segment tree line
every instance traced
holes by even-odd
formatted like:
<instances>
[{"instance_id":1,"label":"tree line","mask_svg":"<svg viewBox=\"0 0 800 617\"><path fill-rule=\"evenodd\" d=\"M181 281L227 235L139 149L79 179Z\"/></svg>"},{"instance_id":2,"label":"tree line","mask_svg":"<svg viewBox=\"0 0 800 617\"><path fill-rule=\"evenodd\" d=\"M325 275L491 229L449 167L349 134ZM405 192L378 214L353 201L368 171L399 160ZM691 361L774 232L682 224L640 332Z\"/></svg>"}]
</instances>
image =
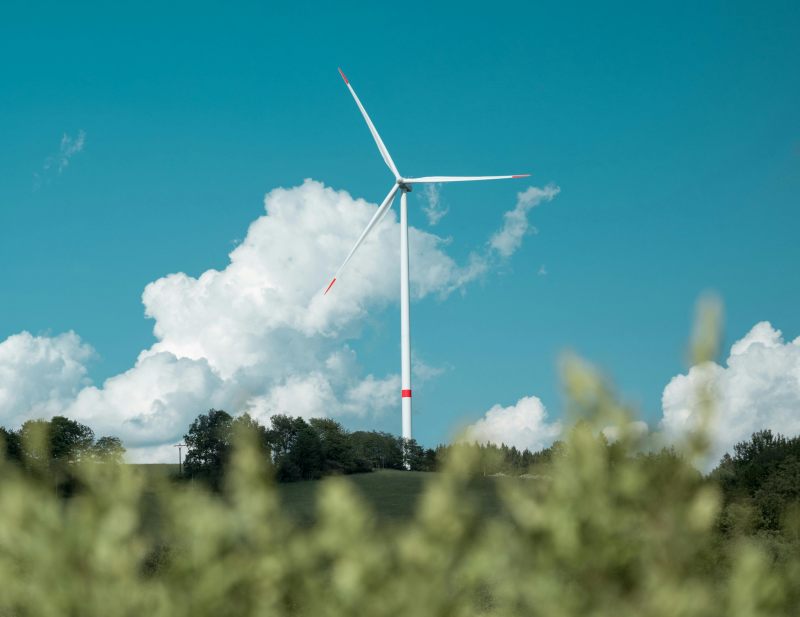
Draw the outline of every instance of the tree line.
<instances>
[{"instance_id":1,"label":"tree line","mask_svg":"<svg viewBox=\"0 0 800 617\"><path fill-rule=\"evenodd\" d=\"M424 448L415 441L378 431L348 431L338 422L329 418L303 418L280 414L271 417L268 426L262 425L246 413L235 418L223 410L213 409L195 419L183 439L188 448L184 466L184 477L205 480L215 487L219 486L232 452L237 432L243 430L254 433L264 455L272 463L277 481L288 482L317 479L327 475L363 473L379 469L422 471L438 471L444 466L454 447L473 447L480 459L482 475L521 475L527 473L537 464L547 462L560 450L560 442L537 452L502 444L440 445L435 448Z\"/></svg>"},{"instance_id":2,"label":"tree line","mask_svg":"<svg viewBox=\"0 0 800 617\"><path fill-rule=\"evenodd\" d=\"M10 430L0 426L0 439L5 445L5 454L7 459L24 464L46 461L54 465L70 464L84 461L122 462L125 450L120 438L113 436L103 436L96 440L93 430L89 427L78 422L62 416L55 416L49 420L40 419L27 421L17 430Z\"/></svg>"},{"instance_id":3,"label":"tree line","mask_svg":"<svg viewBox=\"0 0 800 617\"><path fill-rule=\"evenodd\" d=\"M74 420L61 416L55 416L49 420L40 419L27 421L17 430L10 430L0 426L0 456L24 469L30 474L54 486L57 492L66 496L71 495L81 484L73 472L75 464L88 462L101 463L122 463L125 449L120 439L114 436L103 436L96 439L92 429Z\"/></svg>"},{"instance_id":4,"label":"tree line","mask_svg":"<svg viewBox=\"0 0 800 617\"><path fill-rule=\"evenodd\" d=\"M385 432L369 431L348 431L338 422L329 418L313 418L308 420L281 414L272 416L268 426L264 426L247 414L235 417L222 410L211 409L195 419L183 439L188 448L184 466L184 477L205 480L214 487L219 486L232 453L237 434L244 430L254 434L264 456L268 458L274 469L276 479L280 482L317 479L327 475L362 473L378 469L407 469L415 471L432 471L436 469L436 450L423 448L414 440L405 440Z\"/></svg>"},{"instance_id":5,"label":"tree line","mask_svg":"<svg viewBox=\"0 0 800 617\"><path fill-rule=\"evenodd\" d=\"M563 444L557 441L549 447L535 452L501 444L443 445L425 449L415 441L376 431L348 431L338 422L329 418L306 419L276 414L265 427L247 414L235 417L222 410L211 409L194 420L184 437L187 448L183 478L206 482L214 488L219 488L232 454L238 431L247 430L255 435L264 456L268 458L279 483L317 479L327 475L363 473L378 469L437 471L444 466L456 447L473 447L483 475L546 476L549 463L563 454ZM736 444L731 454L725 454L706 480L719 485L723 498L723 509L719 522L720 530L727 534L777 534L789 524L795 524L800 532L800 436L788 437L765 430L753 434L750 439ZM122 462L125 450L120 438L112 436L96 437L90 427L62 416L56 416L49 420L28 420L17 431L0 427L0 454L33 474L48 478L66 495L75 489L75 479L70 470L73 465L84 462ZM656 466L665 459L680 459L680 454L670 448L657 452L633 454ZM600 435L599 439L612 451L616 446Z\"/></svg>"},{"instance_id":6,"label":"tree line","mask_svg":"<svg viewBox=\"0 0 800 617\"><path fill-rule=\"evenodd\" d=\"M766 429L753 434L750 440L735 444L732 454L725 454L717 468L710 474L710 479L720 485L724 499L724 507L720 522L721 531L731 534L739 533L772 536L788 527L800 535L800 436L788 438Z\"/></svg>"},{"instance_id":7,"label":"tree line","mask_svg":"<svg viewBox=\"0 0 800 617\"><path fill-rule=\"evenodd\" d=\"M363 473L378 469L437 471L443 466L453 447L441 444L435 448L424 448L415 441L378 431L348 431L338 422L329 418L306 419L281 414L271 417L268 425L264 426L247 414L235 417L223 410L212 409L194 419L184 437L187 451L183 469L183 478L208 482L212 487L219 487L230 459L238 431L249 431L255 434L264 456L269 459L279 482L317 479L327 475ZM96 439L90 427L62 416L56 416L49 420L28 420L17 431L0 427L0 443L5 443L5 458L32 469L45 463L48 471L64 475L71 465L82 462L122 462L126 450L118 437L106 436ZM548 460L558 448L558 443L538 453L501 445L474 445L480 455L484 475L521 475L537 463Z\"/></svg>"}]
</instances>

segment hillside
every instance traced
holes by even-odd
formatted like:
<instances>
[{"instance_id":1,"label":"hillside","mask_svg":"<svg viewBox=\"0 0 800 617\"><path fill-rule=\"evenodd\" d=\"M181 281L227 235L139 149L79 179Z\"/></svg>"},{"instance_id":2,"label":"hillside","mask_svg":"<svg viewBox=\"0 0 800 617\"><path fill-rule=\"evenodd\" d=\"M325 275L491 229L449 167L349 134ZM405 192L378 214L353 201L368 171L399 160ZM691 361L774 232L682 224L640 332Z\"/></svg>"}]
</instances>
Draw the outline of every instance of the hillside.
<instances>
[{"instance_id":1,"label":"hillside","mask_svg":"<svg viewBox=\"0 0 800 617\"><path fill-rule=\"evenodd\" d=\"M370 473L337 476L355 487L381 522L397 522L407 520L413 516L419 499L423 492L425 484L437 475L433 472L423 472L388 470L377 470ZM326 478L321 480L280 483L276 485L282 502L288 514L301 524L308 524L314 521L315 504L321 487L334 478ZM475 479L471 491L487 514L495 512L499 509L496 491L497 483L511 479L492 477L480 477ZM163 464L141 464L132 466L154 477L158 476L177 475L178 469L177 465Z\"/></svg>"},{"instance_id":2,"label":"hillside","mask_svg":"<svg viewBox=\"0 0 800 617\"><path fill-rule=\"evenodd\" d=\"M354 486L363 497L379 521L386 523L406 521L413 517L420 497L423 493L426 482L433 480L437 473L389 470L378 470L370 473L339 476ZM320 487L332 479L328 478L323 480L298 482L278 485L281 498L286 509L297 521L305 523L313 521L315 503ZM470 487L469 494L475 498L480 506L487 515L497 513L500 508L497 493L498 484L502 482L518 482L527 480L499 477L476 477Z\"/></svg>"}]
</instances>

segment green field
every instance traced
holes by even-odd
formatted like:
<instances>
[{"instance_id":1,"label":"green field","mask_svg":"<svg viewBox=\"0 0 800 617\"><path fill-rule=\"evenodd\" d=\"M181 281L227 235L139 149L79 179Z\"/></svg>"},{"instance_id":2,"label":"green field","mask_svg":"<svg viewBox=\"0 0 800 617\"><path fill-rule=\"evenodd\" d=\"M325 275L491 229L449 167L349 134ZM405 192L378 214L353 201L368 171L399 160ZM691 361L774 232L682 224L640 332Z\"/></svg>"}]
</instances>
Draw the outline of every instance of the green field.
<instances>
[{"instance_id":1,"label":"green field","mask_svg":"<svg viewBox=\"0 0 800 617\"><path fill-rule=\"evenodd\" d=\"M377 520L381 522L399 522L410 519L414 514L418 501L424 490L425 484L435 477L436 473L389 470L379 470L371 473L349 475L338 477L350 483L358 490L372 510ZM286 511L298 522L304 523L313 522L316 498L320 488L331 478L321 480L279 484L278 489ZM520 481L509 478L477 477L470 487L470 495L474 497L488 515L499 511L497 495L497 483L504 481Z\"/></svg>"},{"instance_id":2,"label":"green field","mask_svg":"<svg viewBox=\"0 0 800 617\"><path fill-rule=\"evenodd\" d=\"M354 485L380 518L389 520L409 518L413 513L415 505L423 489L423 485L429 474L421 472L409 472L390 470L383 470L369 473L341 477ZM297 522L307 523L313 520L317 496L321 486L331 479L324 479L316 481L305 481L278 485L280 496L286 510Z\"/></svg>"},{"instance_id":3,"label":"green field","mask_svg":"<svg viewBox=\"0 0 800 617\"><path fill-rule=\"evenodd\" d=\"M390 470L378 470L371 473L356 474L336 477L353 485L359 492L373 512L376 519L381 522L398 522L410 519L414 514L419 499L424 489L425 484L435 477L436 473ZM317 497L320 489L326 482L330 482L333 478L319 480L277 484L277 489L286 512L299 524L308 524L314 521ZM473 481L470 491L487 515L495 513L500 509L497 498L497 483L505 481L521 481L509 478L479 477ZM133 466L154 477L178 476L178 466L173 464L143 464Z\"/></svg>"},{"instance_id":4,"label":"green field","mask_svg":"<svg viewBox=\"0 0 800 617\"><path fill-rule=\"evenodd\" d=\"M179 466L176 464L165 464L130 464L131 467L146 474L147 476L155 478L177 477L179 473Z\"/></svg>"}]
</instances>

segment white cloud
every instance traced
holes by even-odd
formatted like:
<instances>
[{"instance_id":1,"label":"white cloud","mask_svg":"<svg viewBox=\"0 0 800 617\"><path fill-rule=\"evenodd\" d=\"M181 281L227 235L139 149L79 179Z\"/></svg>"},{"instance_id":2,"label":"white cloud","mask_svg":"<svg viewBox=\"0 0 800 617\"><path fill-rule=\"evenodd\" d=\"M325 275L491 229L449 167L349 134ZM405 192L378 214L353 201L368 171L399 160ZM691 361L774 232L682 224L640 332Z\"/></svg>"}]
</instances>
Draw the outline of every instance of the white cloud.
<instances>
[{"instance_id":1,"label":"white cloud","mask_svg":"<svg viewBox=\"0 0 800 617\"><path fill-rule=\"evenodd\" d=\"M441 203L440 190L442 185L433 183L424 185L424 191L423 195L428 205L423 206L423 211L426 215L431 226L434 226L448 213L449 209Z\"/></svg>"},{"instance_id":2,"label":"white cloud","mask_svg":"<svg viewBox=\"0 0 800 617\"><path fill-rule=\"evenodd\" d=\"M784 342L781 332L765 321L757 324L741 339L733 344L725 366L709 363L692 367L688 373L675 376L664 389L662 397L663 418L660 425L668 437L676 439L698 425L699 417L699 388L707 387L715 400L711 454L708 464L713 467L725 452L731 452L734 444L748 439L754 431L768 429L792 436L800 434L800 337L791 342Z\"/></svg>"},{"instance_id":3,"label":"white cloud","mask_svg":"<svg viewBox=\"0 0 800 617\"><path fill-rule=\"evenodd\" d=\"M526 233L532 229L528 220L528 211L545 201L550 201L560 193L560 187L550 184L543 188L531 187L518 194L516 207L504 214L504 223L502 228L492 236L489 242L491 248L498 253L501 257L508 258L519 248Z\"/></svg>"},{"instance_id":4,"label":"white cloud","mask_svg":"<svg viewBox=\"0 0 800 617\"><path fill-rule=\"evenodd\" d=\"M47 184L56 176L62 174L69 165L72 158L77 154L83 151L86 140L86 133L82 128L74 138L65 133L62 136L60 143L58 152L47 157L44 162L41 171L34 174L34 190L41 188L42 184Z\"/></svg>"},{"instance_id":5,"label":"white cloud","mask_svg":"<svg viewBox=\"0 0 800 617\"><path fill-rule=\"evenodd\" d=\"M75 138L70 137L68 134L64 133L61 140L58 155L50 163L56 165L58 174L62 173L68 166L72 157L76 154L81 152L84 148L86 135L84 130L80 130Z\"/></svg>"},{"instance_id":6,"label":"white cloud","mask_svg":"<svg viewBox=\"0 0 800 617\"><path fill-rule=\"evenodd\" d=\"M558 421L550 422L544 405L538 397L528 396L520 399L516 404L506 407L497 404L487 411L481 419L467 427L464 436L465 441L483 443L503 444L537 452L549 446L561 435L562 427Z\"/></svg>"},{"instance_id":7,"label":"white cloud","mask_svg":"<svg viewBox=\"0 0 800 617\"><path fill-rule=\"evenodd\" d=\"M642 421L633 421L625 426L625 434L631 437L640 438L645 437L649 432L649 428L646 422ZM622 431L621 430L620 426L606 426L601 432L606 437L609 442L616 442L619 438Z\"/></svg>"},{"instance_id":8,"label":"white cloud","mask_svg":"<svg viewBox=\"0 0 800 617\"><path fill-rule=\"evenodd\" d=\"M309 180L297 188L272 190L265 199L266 214L252 223L243 242L230 253L230 263L223 271L208 270L196 279L180 272L150 283L143 293L146 314L156 320L154 332L159 341L150 352L168 351L178 356L207 359L212 367L227 378L244 369L276 360L276 348L290 346L292 363L308 364L301 350L308 338L329 339L341 334L370 309L394 302L399 292L397 257L399 250L399 231L396 217L392 211L365 242L329 295L321 294L333 270L341 262L376 209L373 204ZM413 263L412 292L416 299L434 293L447 293L465 284L465 270L444 253L441 238L413 228L410 232L411 259ZM279 360L285 367L286 355Z\"/></svg>"},{"instance_id":9,"label":"white cloud","mask_svg":"<svg viewBox=\"0 0 800 617\"><path fill-rule=\"evenodd\" d=\"M329 295L322 294L331 273L344 257L378 206L310 180L297 187L276 189L265 195L265 213L251 224L244 239L231 251L228 266L193 277L183 273L170 274L147 285L142 296L146 315L154 320L155 344L141 352L135 366L95 387L86 380L85 360L89 351L74 334L39 341L39 346L71 344L69 357L78 359L46 396L40 386L56 368L32 369L20 375L0 369L0 424L14 425L18 418L63 413L92 426L97 433L121 436L134 460L150 460L171 451L166 447L178 440L196 415L216 406L235 413L246 410L263 420L276 412L304 416L362 416L381 413L397 405L399 382L397 375L366 375L345 340L358 337L363 317L397 301L399 238L397 217L393 210L373 231ZM434 234L411 228L412 297L447 296L488 271L488 260L473 254L462 267L444 252L448 243ZM83 138L61 144L65 152L74 154L82 148ZM20 349L14 357L33 356L21 362L36 365L36 349ZM433 377L438 370L416 363L417 377ZM19 346L14 336L0 344L0 348Z\"/></svg>"},{"instance_id":10,"label":"white cloud","mask_svg":"<svg viewBox=\"0 0 800 617\"><path fill-rule=\"evenodd\" d=\"M91 347L83 343L73 331L54 337L34 336L24 331L9 337L0 344L0 419L10 426L19 426L26 420L59 413L81 388L88 384L86 363L94 354Z\"/></svg>"},{"instance_id":11,"label":"white cloud","mask_svg":"<svg viewBox=\"0 0 800 617\"><path fill-rule=\"evenodd\" d=\"M448 367L440 366L433 366L428 364L418 357L414 357L412 360L412 375L416 383L428 381L436 378L448 370Z\"/></svg>"},{"instance_id":12,"label":"white cloud","mask_svg":"<svg viewBox=\"0 0 800 617\"><path fill-rule=\"evenodd\" d=\"M166 351L141 358L130 370L105 380L101 388L91 386L84 388L64 411L65 415L91 426L98 435L115 435L121 437L126 445L134 448L176 442L198 414L212 408L232 408L243 401L237 384L223 380L213 372L206 361L177 358Z\"/></svg>"}]
</instances>

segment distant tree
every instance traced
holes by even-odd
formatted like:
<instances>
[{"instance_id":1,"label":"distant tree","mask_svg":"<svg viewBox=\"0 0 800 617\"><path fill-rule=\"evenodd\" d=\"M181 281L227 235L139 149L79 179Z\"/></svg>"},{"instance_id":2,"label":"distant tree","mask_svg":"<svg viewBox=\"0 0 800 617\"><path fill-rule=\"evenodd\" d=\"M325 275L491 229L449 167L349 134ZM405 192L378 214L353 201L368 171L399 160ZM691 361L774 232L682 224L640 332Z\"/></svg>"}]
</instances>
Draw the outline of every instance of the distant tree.
<instances>
[{"instance_id":1,"label":"distant tree","mask_svg":"<svg viewBox=\"0 0 800 617\"><path fill-rule=\"evenodd\" d=\"M279 481L289 482L291 481L316 479L322 476L324 459L322 443L319 436L315 430L301 418L294 418L293 427L293 437L290 449L277 460L277 475Z\"/></svg>"},{"instance_id":2,"label":"distant tree","mask_svg":"<svg viewBox=\"0 0 800 617\"><path fill-rule=\"evenodd\" d=\"M800 459L793 455L788 455L784 460L780 462L755 492L753 498L760 517L760 526L767 529L776 530L780 529L784 522L784 518L791 507L796 509L800 502Z\"/></svg>"},{"instance_id":3,"label":"distant tree","mask_svg":"<svg viewBox=\"0 0 800 617\"><path fill-rule=\"evenodd\" d=\"M267 438L267 431L265 427L247 413L245 413L234 418L231 424L231 439L235 447L237 439L243 438L245 433L249 433L250 437L254 437L254 442L262 452L266 458L270 459L269 450L270 450Z\"/></svg>"},{"instance_id":4,"label":"distant tree","mask_svg":"<svg viewBox=\"0 0 800 617\"><path fill-rule=\"evenodd\" d=\"M301 419L281 414L276 414L270 418L270 426L266 431L266 440L269 446L273 461L277 465L279 460L283 459L291 451L297 436L298 429L301 425L296 421Z\"/></svg>"},{"instance_id":5,"label":"distant tree","mask_svg":"<svg viewBox=\"0 0 800 617\"><path fill-rule=\"evenodd\" d=\"M50 453L53 460L69 463L77 462L84 459L91 453L94 442L94 434L91 428L75 421L62 416L54 416L50 422Z\"/></svg>"},{"instance_id":6,"label":"distant tree","mask_svg":"<svg viewBox=\"0 0 800 617\"><path fill-rule=\"evenodd\" d=\"M237 438L242 431L248 431L255 434L257 443L264 451L264 455L268 457L266 433L265 428L247 413L235 418L223 410L210 409L208 413L199 415L193 422L184 438L187 449L184 465L184 476L206 481L213 489L219 489Z\"/></svg>"},{"instance_id":7,"label":"distant tree","mask_svg":"<svg viewBox=\"0 0 800 617\"><path fill-rule=\"evenodd\" d=\"M74 464L91 459L94 442L94 433L89 427L62 416L55 416L50 420L30 420L25 422L16 434L19 459L27 473L45 483L53 486L58 494L63 497L69 497L81 489L82 484L74 468Z\"/></svg>"},{"instance_id":8,"label":"distant tree","mask_svg":"<svg viewBox=\"0 0 800 617\"><path fill-rule=\"evenodd\" d=\"M0 427L0 455L19 463L30 477L54 488L57 494L63 497L69 497L82 490L84 485L80 474L76 473L75 464L90 461L106 461L121 462L125 450L119 438L108 436L95 441L92 428L62 416L56 416L49 420L40 419L26 421L18 431L11 431ZM4 453L1 442L5 443Z\"/></svg>"},{"instance_id":9,"label":"distant tree","mask_svg":"<svg viewBox=\"0 0 800 617\"><path fill-rule=\"evenodd\" d=\"M475 449L479 462L479 468L483 475L492 475L500 473L510 475L519 475L531 472L536 467L546 466L551 460L562 452L563 448L561 443L556 441L550 447L532 453L529 449L520 450L514 446L510 447L504 444L482 443L460 443L456 445L440 445L433 451L425 456L432 460L434 469L442 468L454 447L462 448L466 447Z\"/></svg>"},{"instance_id":10,"label":"distant tree","mask_svg":"<svg viewBox=\"0 0 800 617\"><path fill-rule=\"evenodd\" d=\"M42 469L45 465L49 465L51 458L51 449L49 444L50 432L50 424L47 420L41 419L25 421L17 432L21 447L23 463L27 469L37 468Z\"/></svg>"},{"instance_id":11,"label":"distant tree","mask_svg":"<svg viewBox=\"0 0 800 617\"><path fill-rule=\"evenodd\" d=\"M219 488L223 474L223 469L230 456L233 417L223 410L210 409L208 413L199 415L193 422L184 438L187 448L187 452L184 464L184 469L187 476L199 478L208 481L212 487Z\"/></svg>"},{"instance_id":12,"label":"distant tree","mask_svg":"<svg viewBox=\"0 0 800 617\"><path fill-rule=\"evenodd\" d=\"M403 444L404 462L407 469L414 471L428 471L427 462L424 449L413 439L404 439Z\"/></svg>"},{"instance_id":13,"label":"distant tree","mask_svg":"<svg viewBox=\"0 0 800 617\"><path fill-rule=\"evenodd\" d=\"M23 453L23 458L32 463L50 461L56 464L72 464L84 459L90 454L94 441L94 434L91 428L63 416L55 416L50 420L30 420L25 422L19 431L19 440Z\"/></svg>"},{"instance_id":14,"label":"distant tree","mask_svg":"<svg viewBox=\"0 0 800 617\"><path fill-rule=\"evenodd\" d=\"M423 463L424 467L423 471L436 471L437 467L436 450L432 448L427 448L424 453L424 461Z\"/></svg>"},{"instance_id":15,"label":"distant tree","mask_svg":"<svg viewBox=\"0 0 800 617\"><path fill-rule=\"evenodd\" d=\"M309 420L309 424L316 432L320 439L323 456L323 473L357 473L372 470L372 465L364 458L356 455L356 451L350 435L341 424L329 418L314 418Z\"/></svg>"},{"instance_id":16,"label":"distant tree","mask_svg":"<svg viewBox=\"0 0 800 617\"><path fill-rule=\"evenodd\" d=\"M403 458L402 439L388 433L371 431L357 431L350 434L350 440L353 445L355 457L367 460L373 468L403 469Z\"/></svg>"},{"instance_id":17,"label":"distant tree","mask_svg":"<svg viewBox=\"0 0 800 617\"><path fill-rule=\"evenodd\" d=\"M0 427L0 455L4 456L8 460L21 463L23 454L22 445L19 433L15 431L8 430L3 427Z\"/></svg>"},{"instance_id":18,"label":"distant tree","mask_svg":"<svg viewBox=\"0 0 800 617\"><path fill-rule=\"evenodd\" d=\"M118 437L108 436L104 436L97 440L92 449L92 458L97 461L102 462L122 463L124 455L126 451L121 441Z\"/></svg>"},{"instance_id":19,"label":"distant tree","mask_svg":"<svg viewBox=\"0 0 800 617\"><path fill-rule=\"evenodd\" d=\"M728 532L744 531L749 532L764 530L771 533L781 530L785 513L800 504L800 437L788 438L767 429L752 434L749 440L735 444L732 456L726 453L715 470L710 474L710 478L718 483L723 492L725 507L721 520L721 529Z\"/></svg>"}]
</instances>

